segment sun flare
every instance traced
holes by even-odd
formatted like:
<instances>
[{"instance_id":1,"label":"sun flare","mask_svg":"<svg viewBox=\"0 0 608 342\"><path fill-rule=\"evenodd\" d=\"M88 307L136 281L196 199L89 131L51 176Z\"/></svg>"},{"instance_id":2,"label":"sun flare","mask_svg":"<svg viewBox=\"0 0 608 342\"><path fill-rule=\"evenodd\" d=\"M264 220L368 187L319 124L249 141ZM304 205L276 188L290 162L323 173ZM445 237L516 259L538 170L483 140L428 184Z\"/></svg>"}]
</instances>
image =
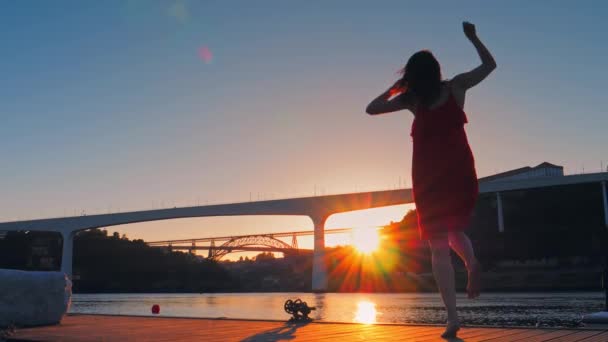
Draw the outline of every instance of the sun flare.
<instances>
[{"instance_id":1,"label":"sun flare","mask_svg":"<svg viewBox=\"0 0 608 342\"><path fill-rule=\"evenodd\" d=\"M366 227L364 228L353 228L352 233L352 246L356 248L360 252L366 254L370 254L378 249L380 240L379 236L378 231L375 227Z\"/></svg>"}]
</instances>

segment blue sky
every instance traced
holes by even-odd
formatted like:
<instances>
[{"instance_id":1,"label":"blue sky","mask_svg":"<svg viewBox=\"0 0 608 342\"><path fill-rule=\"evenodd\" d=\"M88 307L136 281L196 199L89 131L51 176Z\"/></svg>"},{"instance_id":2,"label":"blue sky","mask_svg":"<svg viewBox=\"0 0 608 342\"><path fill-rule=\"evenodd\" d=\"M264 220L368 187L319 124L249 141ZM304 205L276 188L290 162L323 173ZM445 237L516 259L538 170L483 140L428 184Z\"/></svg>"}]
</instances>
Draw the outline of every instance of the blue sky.
<instances>
[{"instance_id":1,"label":"blue sky","mask_svg":"<svg viewBox=\"0 0 608 342\"><path fill-rule=\"evenodd\" d=\"M312 195L314 191L332 193L389 188L410 182L411 140L408 133L412 118L407 111L374 118L363 113L367 103L396 79L396 72L414 51L430 48L441 62L445 78L477 66L479 57L461 32L462 20L476 23L479 34L500 65L493 75L468 94L466 108L470 123L467 128L480 176L545 161L564 165L567 173L595 172L608 163L608 114L604 100L608 70L605 65L608 5L602 1L514 1L489 4L481 1L444 2L364 1L74 1L18 1L0 3L0 74L0 159L0 221L29 218L210 203L255 199ZM208 64L197 53L204 46L214 54Z\"/></svg>"}]
</instances>

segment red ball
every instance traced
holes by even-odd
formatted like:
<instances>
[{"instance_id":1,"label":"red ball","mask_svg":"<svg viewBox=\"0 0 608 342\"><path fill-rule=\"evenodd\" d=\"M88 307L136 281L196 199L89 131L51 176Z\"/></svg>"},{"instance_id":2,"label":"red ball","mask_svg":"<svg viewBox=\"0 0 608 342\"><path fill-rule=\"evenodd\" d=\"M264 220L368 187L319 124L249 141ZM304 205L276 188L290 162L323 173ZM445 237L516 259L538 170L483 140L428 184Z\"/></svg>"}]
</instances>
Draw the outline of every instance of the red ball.
<instances>
[{"instance_id":1,"label":"red ball","mask_svg":"<svg viewBox=\"0 0 608 342\"><path fill-rule=\"evenodd\" d=\"M159 314L160 310L160 306L158 304L154 304L151 309L152 313L155 314Z\"/></svg>"}]
</instances>

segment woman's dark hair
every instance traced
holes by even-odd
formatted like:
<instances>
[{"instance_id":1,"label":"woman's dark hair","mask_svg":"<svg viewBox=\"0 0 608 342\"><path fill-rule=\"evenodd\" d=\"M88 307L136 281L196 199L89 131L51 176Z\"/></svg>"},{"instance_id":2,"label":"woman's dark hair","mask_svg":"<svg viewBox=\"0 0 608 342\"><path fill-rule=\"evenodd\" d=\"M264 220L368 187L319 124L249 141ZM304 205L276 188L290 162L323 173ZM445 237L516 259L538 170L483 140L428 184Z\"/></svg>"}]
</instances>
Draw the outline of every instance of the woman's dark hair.
<instances>
[{"instance_id":1,"label":"woman's dark hair","mask_svg":"<svg viewBox=\"0 0 608 342\"><path fill-rule=\"evenodd\" d=\"M428 108L440 95L442 80L440 66L438 61L430 51L426 50L422 50L412 55L409 59L406 65L401 72L403 74L402 81L402 86L410 93L415 96L419 103Z\"/></svg>"}]
</instances>

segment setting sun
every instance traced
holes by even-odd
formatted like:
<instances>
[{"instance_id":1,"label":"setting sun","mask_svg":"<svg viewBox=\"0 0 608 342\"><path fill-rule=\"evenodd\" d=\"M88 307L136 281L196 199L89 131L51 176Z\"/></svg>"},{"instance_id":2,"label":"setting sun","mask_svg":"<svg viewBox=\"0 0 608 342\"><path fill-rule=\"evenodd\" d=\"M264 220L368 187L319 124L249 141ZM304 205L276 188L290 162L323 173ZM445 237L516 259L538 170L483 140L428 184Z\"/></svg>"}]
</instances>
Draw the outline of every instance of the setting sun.
<instances>
[{"instance_id":1,"label":"setting sun","mask_svg":"<svg viewBox=\"0 0 608 342\"><path fill-rule=\"evenodd\" d=\"M378 230L374 227L366 227L364 228L353 228L352 233L352 244L356 249L362 253L366 254L370 254L377 250L379 246L379 237Z\"/></svg>"}]
</instances>

